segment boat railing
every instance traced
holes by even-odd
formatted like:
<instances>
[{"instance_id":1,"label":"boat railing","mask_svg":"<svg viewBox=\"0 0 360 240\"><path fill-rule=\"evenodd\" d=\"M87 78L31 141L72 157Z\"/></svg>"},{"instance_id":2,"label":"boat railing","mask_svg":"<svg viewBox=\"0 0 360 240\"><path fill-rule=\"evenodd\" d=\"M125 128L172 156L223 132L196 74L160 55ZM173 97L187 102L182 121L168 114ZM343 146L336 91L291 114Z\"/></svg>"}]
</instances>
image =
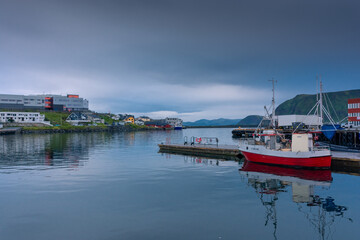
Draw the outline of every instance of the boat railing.
<instances>
[{"instance_id":1,"label":"boat railing","mask_svg":"<svg viewBox=\"0 0 360 240\"><path fill-rule=\"evenodd\" d=\"M242 138L241 141L242 142L249 145L255 145L256 143L255 139L253 138Z\"/></svg>"},{"instance_id":2,"label":"boat railing","mask_svg":"<svg viewBox=\"0 0 360 240\"><path fill-rule=\"evenodd\" d=\"M313 149L315 151L330 150L330 147L328 146L314 146Z\"/></svg>"}]
</instances>

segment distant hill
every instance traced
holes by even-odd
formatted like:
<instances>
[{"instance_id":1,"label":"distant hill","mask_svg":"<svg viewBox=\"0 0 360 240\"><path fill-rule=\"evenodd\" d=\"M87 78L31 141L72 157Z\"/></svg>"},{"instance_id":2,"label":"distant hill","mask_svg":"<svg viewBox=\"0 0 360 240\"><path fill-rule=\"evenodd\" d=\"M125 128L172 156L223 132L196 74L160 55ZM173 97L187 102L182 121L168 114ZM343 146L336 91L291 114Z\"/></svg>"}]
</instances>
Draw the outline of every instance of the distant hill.
<instances>
[{"instance_id":1,"label":"distant hill","mask_svg":"<svg viewBox=\"0 0 360 240\"><path fill-rule=\"evenodd\" d=\"M335 122L340 121L347 116L347 100L350 98L360 98L360 89L356 90L353 90L334 92L325 93L324 101L323 102L325 106L330 112L330 114ZM286 101L279 105L276 109L276 115L284 115L295 114L306 115L316 103L316 95L300 94L291 99ZM332 109L331 104L333 107Z\"/></svg>"},{"instance_id":2,"label":"distant hill","mask_svg":"<svg viewBox=\"0 0 360 240\"><path fill-rule=\"evenodd\" d=\"M246 117L237 123L237 125L242 126L258 126L261 121L263 117L264 116L254 115L250 115Z\"/></svg>"},{"instance_id":3,"label":"distant hill","mask_svg":"<svg viewBox=\"0 0 360 240\"><path fill-rule=\"evenodd\" d=\"M232 126L237 125L237 123L242 119L227 119L221 118L219 119L210 120L204 119L198 120L194 122L184 122L183 125L186 126Z\"/></svg>"}]
</instances>

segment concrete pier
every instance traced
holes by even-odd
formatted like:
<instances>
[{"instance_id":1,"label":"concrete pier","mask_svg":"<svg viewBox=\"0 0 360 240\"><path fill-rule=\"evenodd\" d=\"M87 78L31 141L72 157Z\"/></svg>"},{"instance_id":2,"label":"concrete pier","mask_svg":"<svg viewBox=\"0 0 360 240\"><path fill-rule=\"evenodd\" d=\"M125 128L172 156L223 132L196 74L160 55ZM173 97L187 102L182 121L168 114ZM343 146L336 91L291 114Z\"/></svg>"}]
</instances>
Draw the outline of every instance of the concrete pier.
<instances>
[{"instance_id":1,"label":"concrete pier","mask_svg":"<svg viewBox=\"0 0 360 240\"><path fill-rule=\"evenodd\" d=\"M184 154L196 156L212 157L217 158L221 158L228 159L237 158L240 156L240 152L237 145L232 145L192 145L170 144L160 144L158 145L160 148L160 152L176 153L180 154Z\"/></svg>"},{"instance_id":2,"label":"concrete pier","mask_svg":"<svg viewBox=\"0 0 360 240\"><path fill-rule=\"evenodd\" d=\"M228 160L239 160L243 157L240 152L237 145L209 145L197 144L193 145L171 144L159 144L160 152L166 153L183 154L185 155L200 156L211 158L220 158ZM332 152L332 169L337 170L342 170L348 172L360 172L360 153L336 152Z\"/></svg>"}]
</instances>

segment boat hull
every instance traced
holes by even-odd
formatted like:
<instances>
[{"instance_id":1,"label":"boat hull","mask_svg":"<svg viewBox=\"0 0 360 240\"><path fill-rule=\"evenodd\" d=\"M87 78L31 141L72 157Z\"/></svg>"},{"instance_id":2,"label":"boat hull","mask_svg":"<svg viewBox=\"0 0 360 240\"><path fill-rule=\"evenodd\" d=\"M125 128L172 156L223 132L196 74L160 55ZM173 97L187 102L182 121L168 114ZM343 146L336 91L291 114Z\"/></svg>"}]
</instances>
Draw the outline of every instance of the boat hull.
<instances>
[{"instance_id":1,"label":"boat hull","mask_svg":"<svg viewBox=\"0 0 360 240\"><path fill-rule=\"evenodd\" d=\"M307 157L301 158L303 157L286 157L267 155L255 153L250 152L242 151L242 153L248 161L259 163L262 163L275 165L279 165L295 167L318 168L330 168L331 164L331 155L325 156Z\"/></svg>"}]
</instances>

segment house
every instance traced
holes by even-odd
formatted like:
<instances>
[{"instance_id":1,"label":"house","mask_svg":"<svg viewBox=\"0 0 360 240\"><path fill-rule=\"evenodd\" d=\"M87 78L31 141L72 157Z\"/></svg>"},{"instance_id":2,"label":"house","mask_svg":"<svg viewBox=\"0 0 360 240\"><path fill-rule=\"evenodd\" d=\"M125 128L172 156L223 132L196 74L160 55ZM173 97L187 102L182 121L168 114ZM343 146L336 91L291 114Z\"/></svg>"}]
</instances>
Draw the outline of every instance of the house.
<instances>
[{"instance_id":1,"label":"house","mask_svg":"<svg viewBox=\"0 0 360 240\"><path fill-rule=\"evenodd\" d=\"M116 121L120 120L120 116L118 115L113 115L111 118Z\"/></svg>"},{"instance_id":2,"label":"house","mask_svg":"<svg viewBox=\"0 0 360 240\"><path fill-rule=\"evenodd\" d=\"M133 116L128 116L124 121L128 123L130 123L134 124L135 120Z\"/></svg>"},{"instance_id":3,"label":"house","mask_svg":"<svg viewBox=\"0 0 360 240\"><path fill-rule=\"evenodd\" d=\"M86 114L89 120L94 123L100 123L104 124L105 122L105 120L101 118L97 115L92 113L87 113L89 114Z\"/></svg>"},{"instance_id":4,"label":"house","mask_svg":"<svg viewBox=\"0 0 360 240\"><path fill-rule=\"evenodd\" d=\"M133 122L137 125L144 125L144 122L140 120L135 120L135 122Z\"/></svg>"},{"instance_id":5,"label":"house","mask_svg":"<svg viewBox=\"0 0 360 240\"><path fill-rule=\"evenodd\" d=\"M69 122L70 124L75 126L79 125L83 125L85 123L90 123L91 121L87 115L83 113L79 112L73 112L67 117L66 122Z\"/></svg>"},{"instance_id":6,"label":"house","mask_svg":"<svg viewBox=\"0 0 360 240\"><path fill-rule=\"evenodd\" d=\"M138 120L139 120L143 122L151 121L151 119L149 117L145 116L141 116L135 119Z\"/></svg>"}]
</instances>

